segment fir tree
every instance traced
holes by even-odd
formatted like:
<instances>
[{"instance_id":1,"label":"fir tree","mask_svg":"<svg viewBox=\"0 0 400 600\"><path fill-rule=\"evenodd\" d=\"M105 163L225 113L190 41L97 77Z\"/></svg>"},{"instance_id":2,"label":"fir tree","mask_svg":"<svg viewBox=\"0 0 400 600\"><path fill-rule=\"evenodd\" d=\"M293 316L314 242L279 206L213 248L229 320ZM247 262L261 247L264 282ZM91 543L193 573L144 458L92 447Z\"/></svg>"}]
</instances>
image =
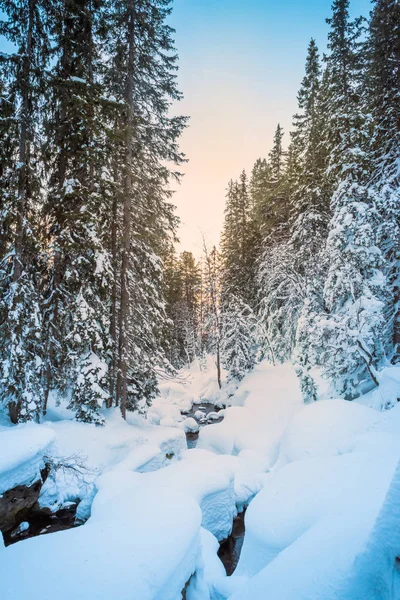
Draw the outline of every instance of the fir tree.
<instances>
[{"instance_id":1,"label":"fir tree","mask_svg":"<svg viewBox=\"0 0 400 600\"><path fill-rule=\"evenodd\" d=\"M250 207L250 201L246 172L242 171L239 182L229 181L225 213L225 221L221 241L221 253L223 264L222 291L222 302L232 294L242 298L247 304L254 304L254 292L252 286L253 277L252 230L249 211Z\"/></svg>"},{"instance_id":2,"label":"fir tree","mask_svg":"<svg viewBox=\"0 0 400 600\"><path fill-rule=\"evenodd\" d=\"M10 0L4 0L0 6L6 17L0 27L0 33L13 43L17 50L15 54L2 58L2 80L3 96L1 104L4 144L2 148L1 207L5 237L2 250L2 263L3 275L0 328L0 338L2 342L0 370L1 392L13 422L32 420L38 420L43 402L42 373L42 355L40 288L38 283L39 253L37 234L37 208L41 192L40 157L40 143L38 130L39 110L43 106L45 86L45 72L49 59L49 30L45 14L49 7L45 0L38 2L27 0L21 3Z\"/></svg>"},{"instance_id":3,"label":"fir tree","mask_svg":"<svg viewBox=\"0 0 400 600\"><path fill-rule=\"evenodd\" d=\"M369 33L366 43L366 52L368 59L365 81L367 92L367 109L370 113L373 126L368 151L371 161L372 184L380 191L380 208L385 231L383 235L383 249L389 265L388 281L393 297L392 306L387 318L393 322L392 335L393 359L394 364L400 360L400 259L399 251L400 245L400 187L399 166L400 138L400 46L399 42L400 28L400 8L398 2L391 0L375 0L369 27Z\"/></svg>"},{"instance_id":4,"label":"fir tree","mask_svg":"<svg viewBox=\"0 0 400 600\"><path fill-rule=\"evenodd\" d=\"M231 297L228 302L222 316L222 334L221 351L222 363L229 372L228 379L240 381L249 370L254 366L255 358L255 342L254 338L255 320L253 315L248 306L239 299Z\"/></svg>"},{"instance_id":5,"label":"fir tree","mask_svg":"<svg viewBox=\"0 0 400 600\"><path fill-rule=\"evenodd\" d=\"M166 237L174 226L172 208L168 203L169 195L166 189L171 174L165 166L166 162L174 162L179 165L184 160L177 147L177 140L185 124L185 118L168 116L169 102L181 98L176 86L176 63L171 28L165 23L171 9L169 0L139 1L128 0L123 2L110 1L108 17L109 23L108 44L110 59L108 65L109 86L116 100L124 109L119 122L122 142L121 181L122 215L119 269L118 362L118 374L116 388L116 401L125 417L127 408L150 401L156 390L156 368L163 362L161 338L165 329L166 315L162 292L163 287L161 264L158 257Z\"/></svg>"},{"instance_id":6,"label":"fir tree","mask_svg":"<svg viewBox=\"0 0 400 600\"><path fill-rule=\"evenodd\" d=\"M46 354L46 400L51 387L56 386L61 390L72 387L71 407L75 410L78 418L101 423L98 400L100 387L106 383L95 378L96 370L88 377L88 360L100 363L106 362L107 310L105 300L105 290L108 283L109 257L102 243L101 216L104 212L103 203L109 199L104 193L104 175L105 159L100 145L104 137L100 106L101 87L97 78L100 51L98 39L100 0L67 0L60 9L55 27L55 52L58 60L55 66L52 90L52 112L46 123L47 140L46 149L49 172L49 191L44 210L51 250L51 257L45 316L47 341ZM85 391L82 395L82 379ZM107 394L103 388L103 400Z\"/></svg>"},{"instance_id":7,"label":"fir tree","mask_svg":"<svg viewBox=\"0 0 400 600\"><path fill-rule=\"evenodd\" d=\"M297 253L297 262L298 268L304 271L311 269L315 272L318 262L318 256L323 246L326 236L327 223L329 212L329 196L324 188L324 174L326 167L325 149L321 143L323 117L320 104L320 68L318 51L314 39L309 44L304 78L298 96L298 104L300 112L294 116L294 128L292 134L291 152L290 156L291 160L288 170L291 211L292 224L290 233L291 241Z\"/></svg>"}]
</instances>

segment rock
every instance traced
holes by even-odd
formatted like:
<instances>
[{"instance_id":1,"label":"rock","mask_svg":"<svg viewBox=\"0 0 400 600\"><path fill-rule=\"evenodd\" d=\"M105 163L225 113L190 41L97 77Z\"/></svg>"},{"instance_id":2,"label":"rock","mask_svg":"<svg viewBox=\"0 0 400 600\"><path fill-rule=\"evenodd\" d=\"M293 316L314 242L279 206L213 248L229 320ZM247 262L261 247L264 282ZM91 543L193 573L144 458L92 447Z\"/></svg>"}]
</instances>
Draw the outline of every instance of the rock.
<instances>
[{"instance_id":1,"label":"rock","mask_svg":"<svg viewBox=\"0 0 400 600\"><path fill-rule=\"evenodd\" d=\"M211 412L207 415L207 419L210 420L220 420L222 415L217 413L218 412Z\"/></svg>"},{"instance_id":2,"label":"rock","mask_svg":"<svg viewBox=\"0 0 400 600\"><path fill-rule=\"evenodd\" d=\"M26 513L35 505L39 497L40 492L43 482L41 478L29 486L23 485L17 486L3 493L0 497L0 531L6 531L14 528L21 519L17 517L21 512Z\"/></svg>"},{"instance_id":3,"label":"rock","mask_svg":"<svg viewBox=\"0 0 400 600\"><path fill-rule=\"evenodd\" d=\"M196 420L190 417L186 419L185 419L183 423L184 431L187 433L197 433L199 430L199 425Z\"/></svg>"},{"instance_id":4,"label":"rock","mask_svg":"<svg viewBox=\"0 0 400 600\"><path fill-rule=\"evenodd\" d=\"M29 523L26 521L22 521L17 528L12 531L10 535L13 538L22 534L28 530L29 528Z\"/></svg>"},{"instance_id":5,"label":"rock","mask_svg":"<svg viewBox=\"0 0 400 600\"><path fill-rule=\"evenodd\" d=\"M206 414L201 410L197 410L194 414L195 418L199 420L204 420L206 416Z\"/></svg>"}]
</instances>

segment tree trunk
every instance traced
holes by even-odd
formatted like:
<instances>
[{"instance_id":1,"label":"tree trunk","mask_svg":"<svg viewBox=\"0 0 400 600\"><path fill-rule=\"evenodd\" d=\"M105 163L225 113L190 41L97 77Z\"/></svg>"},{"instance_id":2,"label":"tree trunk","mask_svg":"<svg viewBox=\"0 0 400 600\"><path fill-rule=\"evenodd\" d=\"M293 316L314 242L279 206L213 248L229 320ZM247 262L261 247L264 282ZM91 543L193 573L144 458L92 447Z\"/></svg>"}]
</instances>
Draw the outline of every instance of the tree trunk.
<instances>
[{"instance_id":1,"label":"tree trunk","mask_svg":"<svg viewBox=\"0 0 400 600\"><path fill-rule=\"evenodd\" d=\"M216 357L217 375L217 379L219 388L220 390L222 386L221 377L221 369L220 350L220 344L218 341L216 349L217 356Z\"/></svg>"},{"instance_id":2,"label":"tree trunk","mask_svg":"<svg viewBox=\"0 0 400 600\"><path fill-rule=\"evenodd\" d=\"M128 276L130 245L131 213L132 183L132 170L133 120L133 88L134 66L135 36L135 0L129 0L128 5L129 12L128 31L128 59L126 83L126 112L125 154L124 196L123 209L122 254L120 279L121 283L119 322L118 365L117 390L117 397L123 418L126 419L127 391L127 362L128 342L127 333L129 321L129 287Z\"/></svg>"},{"instance_id":3,"label":"tree trunk","mask_svg":"<svg viewBox=\"0 0 400 600\"><path fill-rule=\"evenodd\" d=\"M393 342L394 354L392 359L392 363L396 364L400 362L400 284L397 284L394 290L394 295L395 311L393 329ZM400 266L399 266L397 278L400 278Z\"/></svg>"},{"instance_id":4,"label":"tree trunk","mask_svg":"<svg viewBox=\"0 0 400 600\"><path fill-rule=\"evenodd\" d=\"M112 206L111 239L112 271L111 307L110 322L110 335L112 347L111 352L110 377L109 391L110 395L109 407L112 407L113 401L117 402L115 385L116 386L117 352L117 278L118 266L117 243L117 196L114 194ZM116 182L116 175L114 179Z\"/></svg>"}]
</instances>

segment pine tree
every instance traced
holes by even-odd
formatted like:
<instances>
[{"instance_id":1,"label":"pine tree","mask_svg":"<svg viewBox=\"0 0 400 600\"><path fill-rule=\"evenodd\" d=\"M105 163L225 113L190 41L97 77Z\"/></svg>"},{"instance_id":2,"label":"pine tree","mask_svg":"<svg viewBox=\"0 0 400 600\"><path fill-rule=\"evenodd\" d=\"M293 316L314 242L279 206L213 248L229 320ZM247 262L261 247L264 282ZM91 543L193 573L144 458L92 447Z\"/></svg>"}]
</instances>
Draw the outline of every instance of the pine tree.
<instances>
[{"instance_id":1,"label":"pine tree","mask_svg":"<svg viewBox=\"0 0 400 600\"><path fill-rule=\"evenodd\" d=\"M309 44L304 78L298 96L298 104L300 112L294 116L294 129L292 133L291 154L291 163L288 168L288 175L291 179L289 192L291 208L291 242L297 253L297 265L303 272L310 269L315 272L318 267L318 258L326 237L327 222L329 213L329 196L324 188L324 173L326 169L326 160L325 149L321 143L321 138L323 127L323 117L320 104L320 83L321 77L318 50L313 39Z\"/></svg>"},{"instance_id":2,"label":"pine tree","mask_svg":"<svg viewBox=\"0 0 400 600\"><path fill-rule=\"evenodd\" d=\"M204 323L204 329L206 337L206 350L216 356L217 381L220 388L222 387L221 366L221 346L222 328L220 286L221 274L220 258L215 245L210 253L204 241L204 313L203 317Z\"/></svg>"},{"instance_id":3,"label":"pine tree","mask_svg":"<svg viewBox=\"0 0 400 600\"><path fill-rule=\"evenodd\" d=\"M183 159L177 147L177 140L185 124L185 118L168 116L170 101L179 99L180 95L176 88L176 57L173 46L172 29L165 23L171 9L169 0L127 0L123 2L109 2L109 23L108 44L110 59L108 66L109 85L116 100L124 109L119 121L122 143L121 199L123 199L119 269L119 310L117 330L118 336L118 368L116 390L116 402L125 418L127 408L133 408L143 401L148 403L156 392L156 370L163 361L161 340L167 319L162 294L163 285L161 263L158 258L165 239L174 226L172 207L168 204L169 194L166 189L171 174L165 166L167 162L181 163Z\"/></svg>"},{"instance_id":4,"label":"pine tree","mask_svg":"<svg viewBox=\"0 0 400 600\"><path fill-rule=\"evenodd\" d=\"M328 37L328 55L326 59L326 68L321 95L323 99L321 107L324 118L324 127L322 133L322 138L326 154L329 158L326 180L332 194L338 185L344 178L349 177L352 181L357 180L362 176L365 156L364 149L368 133L366 126L366 119L362 109L362 92L364 60L361 41L363 18L351 20L349 14L349 0L335 0L332 6L332 17L326 20L330 27Z\"/></svg>"},{"instance_id":5,"label":"pine tree","mask_svg":"<svg viewBox=\"0 0 400 600\"><path fill-rule=\"evenodd\" d=\"M103 151L104 133L101 106L102 87L98 82L98 65L100 54L98 35L101 0L67 0L59 10L54 31L56 60L52 89L52 112L46 123L47 142L46 150L49 173L49 190L44 210L51 247L51 257L45 317L47 339L46 374L46 400L51 387L55 386L62 390L72 387L71 407L80 419L101 423L99 398L107 400L106 387L103 370L91 369L88 364L105 364L107 356L107 313L105 292L109 281L110 263L108 254L102 242L101 217L104 213L104 204L109 202L104 183L104 170L106 163Z\"/></svg>"},{"instance_id":6,"label":"pine tree","mask_svg":"<svg viewBox=\"0 0 400 600\"><path fill-rule=\"evenodd\" d=\"M222 363L229 372L228 379L240 381L244 377L247 372L251 370L255 362L255 341L254 337L255 323L254 317L248 306L239 299L232 297L228 301L227 306L222 315L222 326L221 353Z\"/></svg>"},{"instance_id":7,"label":"pine tree","mask_svg":"<svg viewBox=\"0 0 400 600\"><path fill-rule=\"evenodd\" d=\"M49 59L49 29L45 14L49 7L46 1L26 0L22 3L11 0L4 0L0 6L7 19L1 23L0 32L18 49L14 55L2 56L2 80L3 96L0 109L4 142L2 149L1 198L1 208L5 238L2 242L2 261L3 277L1 306L0 337L2 342L0 370L1 392L13 422L21 421L38 420L43 402L42 373L41 301L38 274L40 261L37 234L37 209L41 193L40 148L38 125L41 119L39 111L44 104L45 72Z\"/></svg>"},{"instance_id":8,"label":"pine tree","mask_svg":"<svg viewBox=\"0 0 400 600\"><path fill-rule=\"evenodd\" d=\"M228 185L224 227L221 239L221 253L223 265L222 290L222 302L232 294L242 298L249 305L254 304L254 292L252 284L253 278L253 263L252 248L253 240L250 216L250 200L246 173L243 171L240 176L239 182L230 181Z\"/></svg>"},{"instance_id":9,"label":"pine tree","mask_svg":"<svg viewBox=\"0 0 400 600\"><path fill-rule=\"evenodd\" d=\"M380 217L374 194L364 186L354 183L350 188L345 180L335 196L335 211L331 223L326 252L329 259L329 268L325 284L324 297L329 313L327 319L321 319L321 331L327 344L320 360L325 372L333 381L336 391L352 399L357 393L357 387L364 379L369 378L378 383L376 372L385 361L385 308L387 301L387 281L385 275L385 261L376 235L379 230Z\"/></svg>"},{"instance_id":10,"label":"pine tree","mask_svg":"<svg viewBox=\"0 0 400 600\"><path fill-rule=\"evenodd\" d=\"M269 154L269 190L266 211L266 217L264 225L264 232L263 236L264 244L275 243L276 240L280 240L285 237L289 218L289 206L287 192L285 183L285 169L286 153L283 148L283 142L284 132L281 126L278 124L274 135L272 148Z\"/></svg>"},{"instance_id":11,"label":"pine tree","mask_svg":"<svg viewBox=\"0 0 400 600\"><path fill-rule=\"evenodd\" d=\"M320 319L321 333L326 343L319 359L325 373L332 380L335 391L352 399L358 392L358 386L365 379L378 383L376 371L385 359L385 315L387 302L385 258L380 247L380 220L376 195L365 180L365 170L369 164L366 150L368 126L361 100L361 90L363 61L359 39L361 20L350 21L347 0L337 0L333 6L333 15L330 20L329 47L330 53L327 59L329 77L326 83L324 110L328 113L328 142L330 158L327 176L334 185L331 203L332 218L329 224L329 233L325 254L328 271L324 287L324 304L328 312L327 316Z\"/></svg>"},{"instance_id":12,"label":"pine tree","mask_svg":"<svg viewBox=\"0 0 400 600\"><path fill-rule=\"evenodd\" d=\"M392 307L388 315L388 320L393 322L392 332L393 362L397 363L400 359L400 241L400 178L399 174L400 124L400 46L399 42L400 28L400 8L398 2L391 0L375 0L369 28L369 33L366 43L366 52L368 59L365 81L367 92L367 109L370 114L373 126L368 151L371 158L372 183L380 191L380 209L384 225L383 240L383 249L389 265L388 281L393 296Z\"/></svg>"}]
</instances>

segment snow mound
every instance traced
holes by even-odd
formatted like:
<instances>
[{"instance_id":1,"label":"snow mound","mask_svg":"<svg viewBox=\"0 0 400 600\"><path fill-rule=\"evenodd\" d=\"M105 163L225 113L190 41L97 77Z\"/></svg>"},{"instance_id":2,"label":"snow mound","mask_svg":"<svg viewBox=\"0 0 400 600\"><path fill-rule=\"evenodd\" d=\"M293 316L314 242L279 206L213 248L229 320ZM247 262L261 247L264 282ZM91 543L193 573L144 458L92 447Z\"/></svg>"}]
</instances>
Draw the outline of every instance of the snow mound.
<instances>
[{"instance_id":1,"label":"snow mound","mask_svg":"<svg viewBox=\"0 0 400 600\"><path fill-rule=\"evenodd\" d=\"M266 591L276 600L352 600L360 598L389 599L400 596L400 574L396 560L399 549L400 504L398 500L400 477L397 468L397 497L392 490L389 505L390 525L385 525L385 518L380 514L388 503L385 499L400 457L400 407L384 413L342 400L330 400L312 404L295 413L282 438L279 459L272 472L266 474L263 488L250 504L246 514L246 534L240 559L235 575L249 578L230 598L230 600L264 600ZM397 593L388 590L394 585Z\"/></svg>"},{"instance_id":2,"label":"snow mound","mask_svg":"<svg viewBox=\"0 0 400 600\"><path fill-rule=\"evenodd\" d=\"M199 535L201 516L197 503L191 498L170 489L146 489L138 485L138 478L144 477L133 473L111 473L101 477L97 483L99 491L93 503L92 516L86 524L78 528L30 539L9 547L1 554L0 575L2 590L2 599L9 600L26 597L29 582L29 600L49 600L55 597L59 600L95 600L109 600L114 597L120 600L176 600L195 569L200 543ZM43 568L46 564L46 576L44 585L34 584ZM21 577L21 565L24 565L24 577Z\"/></svg>"},{"instance_id":3,"label":"snow mound","mask_svg":"<svg viewBox=\"0 0 400 600\"><path fill-rule=\"evenodd\" d=\"M40 471L44 466L44 455L49 449L55 438L54 432L48 428L32 424L28 424L6 429L0 431L0 494L19 485L29 485L40 478Z\"/></svg>"},{"instance_id":4,"label":"snow mound","mask_svg":"<svg viewBox=\"0 0 400 600\"><path fill-rule=\"evenodd\" d=\"M199 430L199 425L197 421L193 418L188 418L183 421L183 428L185 432L197 433Z\"/></svg>"},{"instance_id":5,"label":"snow mound","mask_svg":"<svg viewBox=\"0 0 400 600\"><path fill-rule=\"evenodd\" d=\"M338 399L319 401L305 407L294 416L282 437L280 448L279 465L289 462L319 456L333 456L348 451L352 439L356 435L372 429L381 421L381 413L352 402Z\"/></svg>"},{"instance_id":6,"label":"snow mound","mask_svg":"<svg viewBox=\"0 0 400 600\"><path fill-rule=\"evenodd\" d=\"M303 407L302 398L297 377L292 366L288 365L273 367L265 361L255 367L253 371L244 378L231 400L234 405L224 410L224 420L220 423L201 428L197 447L209 450L218 454L238 454L243 450L252 450L265 457L269 466L273 465L277 459L280 439L292 416Z\"/></svg>"}]
</instances>

